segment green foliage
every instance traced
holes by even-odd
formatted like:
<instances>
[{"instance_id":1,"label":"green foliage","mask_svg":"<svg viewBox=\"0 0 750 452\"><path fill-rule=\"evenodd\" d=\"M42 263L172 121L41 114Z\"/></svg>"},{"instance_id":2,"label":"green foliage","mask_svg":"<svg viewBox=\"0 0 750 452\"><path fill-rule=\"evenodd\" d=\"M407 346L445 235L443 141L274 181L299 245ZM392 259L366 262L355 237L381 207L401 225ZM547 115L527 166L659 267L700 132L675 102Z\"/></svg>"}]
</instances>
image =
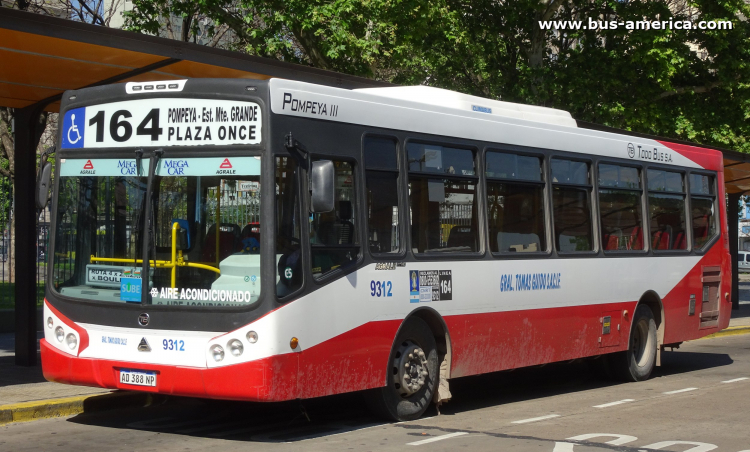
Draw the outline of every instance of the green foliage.
<instances>
[{"instance_id":1,"label":"green foliage","mask_svg":"<svg viewBox=\"0 0 750 452\"><path fill-rule=\"evenodd\" d=\"M689 0L685 2L641 0L520 0L501 2L490 0L438 0L431 2L409 0L201 0L194 2L166 0L134 0L135 11L128 16L128 26L137 32L160 33L160 17L195 15L210 19L210 34L229 29L232 37L225 46L251 54L405 84L426 84L486 97L559 108L570 111L576 119L750 152L750 23L750 7L741 0ZM541 30L539 20L583 20L585 25L589 19L605 21L691 21L732 20L733 30L625 29Z\"/></svg>"},{"instance_id":2,"label":"green foliage","mask_svg":"<svg viewBox=\"0 0 750 452\"><path fill-rule=\"evenodd\" d=\"M14 301L15 299L15 283L4 282L0 284L0 309L13 309L15 305ZM42 307L45 293L44 283L36 283L37 291L37 307Z\"/></svg>"}]
</instances>

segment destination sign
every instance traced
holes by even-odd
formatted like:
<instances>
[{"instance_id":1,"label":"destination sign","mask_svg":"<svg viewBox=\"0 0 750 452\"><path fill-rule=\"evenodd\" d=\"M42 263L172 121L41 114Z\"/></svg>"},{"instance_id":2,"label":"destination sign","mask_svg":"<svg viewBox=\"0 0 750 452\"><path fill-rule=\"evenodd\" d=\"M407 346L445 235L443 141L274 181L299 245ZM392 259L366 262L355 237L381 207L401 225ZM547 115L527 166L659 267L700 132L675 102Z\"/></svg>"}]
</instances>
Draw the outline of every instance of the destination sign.
<instances>
[{"instance_id":1,"label":"destination sign","mask_svg":"<svg viewBox=\"0 0 750 452\"><path fill-rule=\"evenodd\" d=\"M182 146L256 144L261 143L262 115L260 105L253 102L201 99L180 99L158 98L125 101L78 108L66 111L62 127L62 149L149 146Z\"/></svg>"}]
</instances>

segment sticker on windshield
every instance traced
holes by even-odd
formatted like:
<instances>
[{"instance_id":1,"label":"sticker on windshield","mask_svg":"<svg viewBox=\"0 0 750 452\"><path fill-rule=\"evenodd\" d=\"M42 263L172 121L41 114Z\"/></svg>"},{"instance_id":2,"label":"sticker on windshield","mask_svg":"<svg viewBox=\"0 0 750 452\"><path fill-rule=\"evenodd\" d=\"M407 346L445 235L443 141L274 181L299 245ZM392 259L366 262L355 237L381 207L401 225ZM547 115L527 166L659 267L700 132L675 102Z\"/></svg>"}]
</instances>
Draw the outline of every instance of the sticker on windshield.
<instances>
[{"instance_id":1,"label":"sticker on windshield","mask_svg":"<svg viewBox=\"0 0 750 452\"><path fill-rule=\"evenodd\" d=\"M258 293L254 290L232 290L210 289L182 288L171 288L167 287L157 288L155 287L149 290L154 304L180 305L201 306L221 306L233 304L252 303L258 299Z\"/></svg>"},{"instance_id":2,"label":"sticker on windshield","mask_svg":"<svg viewBox=\"0 0 750 452\"><path fill-rule=\"evenodd\" d=\"M261 140L262 113L259 103L227 100L157 98L124 101L78 108L67 111L63 119L62 149L148 146L189 146L208 145L259 144Z\"/></svg>"},{"instance_id":3,"label":"sticker on windshield","mask_svg":"<svg viewBox=\"0 0 750 452\"><path fill-rule=\"evenodd\" d=\"M232 157L228 158L220 157L215 158L164 158L160 160L156 174L160 176L201 176L224 175L260 175L260 160L253 157Z\"/></svg>"},{"instance_id":4,"label":"sticker on windshield","mask_svg":"<svg viewBox=\"0 0 750 452\"><path fill-rule=\"evenodd\" d=\"M148 159L141 159L141 165L140 172L138 171L136 159L61 159L60 176L119 176L146 177L148 173L149 165Z\"/></svg>"},{"instance_id":5,"label":"sticker on windshield","mask_svg":"<svg viewBox=\"0 0 750 452\"><path fill-rule=\"evenodd\" d=\"M139 278L126 278L124 277L120 279L120 300L128 302L141 302L141 296L142 280Z\"/></svg>"},{"instance_id":6,"label":"sticker on windshield","mask_svg":"<svg viewBox=\"0 0 750 452\"><path fill-rule=\"evenodd\" d=\"M260 174L261 160L254 157L217 157L213 158L163 158L159 161L156 175L163 176L212 176L216 175L237 176L256 176ZM147 177L149 168L149 160L144 158L141 162L141 168L138 172L136 159L61 159L61 176L118 176ZM255 190L259 186L258 182L243 182L247 184L254 184Z\"/></svg>"}]
</instances>

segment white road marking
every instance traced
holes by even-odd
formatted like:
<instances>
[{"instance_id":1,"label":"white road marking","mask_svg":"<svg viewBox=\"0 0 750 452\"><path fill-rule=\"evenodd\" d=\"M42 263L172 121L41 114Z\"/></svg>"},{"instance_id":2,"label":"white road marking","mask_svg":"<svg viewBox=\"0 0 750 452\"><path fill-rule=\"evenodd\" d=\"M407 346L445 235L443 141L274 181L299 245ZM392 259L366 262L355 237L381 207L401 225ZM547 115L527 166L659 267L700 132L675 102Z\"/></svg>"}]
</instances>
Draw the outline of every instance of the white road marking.
<instances>
[{"instance_id":1,"label":"white road marking","mask_svg":"<svg viewBox=\"0 0 750 452\"><path fill-rule=\"evenodd\" d=\"M690 387L692 388L686 388L678 390L670 391L662 393L668 395L669 395L697 390L699 388Z\"/></svg>"},{"instance_id":2,"label":"white road marking","mask_svg":"<svg viewBox=\"0 0 750 452\"><path fill-rule=\"evenodd\" d=\"M742 378L731 379L731 380L723 381L720 383L731 383L746 380L750 379L747 377L740 377Z\"/></svg>"},{"instance_id":3,"label":"white road marking","mask_svg":"<svg viewBox=\"0 0 750 452\"><path fill-rule=\"evenodd\" d=\"M607 441L603 444L618 445L623 445L630 442L636 441L638 438L630 435L626 435L605 433L594 433L590 434L584 434L568 438L568 440L579 441L586 441L590 440L594 438L605 437L611 437L616 438L609 441Z\"/></svg>"},{"instance_id":4,"label":"white road marking","mask_svg":"<svg viewBox=\"0 0 750 452\"><path fill-rule=\"evenodd\" d=\"M661 449L675 445L691 445L696 446L691 448L684 451L685 452L708 452L717 448L718 446L712 444L699 442L685 441L665 441L643 446L646 449Z\"/></svg>"},{"instance_id":5,"label":"white road marking","mask_svg":"<svg viewBox=\"0 0 750 452\"><path fill-rule=\"evenodd\" d=\"M621 400L604 404L593 406L595 408L605 408L635 401L634 399L625 399Z\"/></svg>"},{"instance_id":6,"label":"white road marking","mask_svg":"<svg viewBox=\"0 0 750 452\"><path fill-rule=\"evenodd\" d=\"M560 415L556 414L553 414L549 415L533 418L515 421L511 422L514 424L522 424L540 421L543 420L559 417Z\"/></svg>"},{"instance_id":7,"label":"white road marking","mask_svg":"<svg viewBox=\"0 0 750 452\"><path fill-rule=\"evenodd\" d=\"M407 445L417 446L447 439L468 434L468 432L455 432L453 433L447 434L418 441L409 443Z\"/></svg>"}]
</instances>

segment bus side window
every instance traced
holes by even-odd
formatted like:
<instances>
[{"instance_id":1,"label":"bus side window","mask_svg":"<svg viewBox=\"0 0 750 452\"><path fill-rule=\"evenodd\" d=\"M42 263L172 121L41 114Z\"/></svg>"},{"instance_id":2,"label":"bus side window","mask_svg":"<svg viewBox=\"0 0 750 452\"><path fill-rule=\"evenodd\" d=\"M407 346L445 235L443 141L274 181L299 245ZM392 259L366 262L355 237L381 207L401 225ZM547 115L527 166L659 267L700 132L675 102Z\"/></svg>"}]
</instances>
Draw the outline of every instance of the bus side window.
<instances>
[{"instance_id":1,"label":"bus side window","mask_svg":"<svg viewBox=\"0 0 750 452\"><path fill-rule=\"evenodd\" d=\"M715 200L714 178L712 176L697 174L691 174L689 179L690 185L692 227L693 233L693 248L698 249L703 248L713 237L717 235L716 215L714 210Z\"/></svg>"},{"instance_id":2,"label":"bus side window","mask_svg":"<svg viewBox=\"0 0 750 452\"><path fill-rule=\"evenodd\" d=\"M366 137L364 141L364 158L366 170L366 192L368 212L368 245L371 254L390 253L397 253L400 248L399 225L399 206L398 185L399 179L396 142L391 138Z\"/></svg>"},{"instance_id":3,"label":"bus side window","mask_svg":"<svg viewBox=\"0 0 750 452\"><path fill-rule=\"evenodd\" d=\"M556 247L559 252L570 252L589 251L593 250L593 240L592 217L590 194L591 189L589 171L589 164L585 162L554 158L551 162L554 233Z\"/></svg>"},{"instance_id":4,"label":"bus side window","mask_svg":"<svg viewBox=\"0 0 750 452\"><path fill-rule=\"evenodd\" d=\"M330 212L309 214L312 272L316 277L356 261L359 255L359 250L355 210L356 200L353 165L348 162L334 160L335 176L335 195L334 210Z\"/></svg>"},{"instance_id":5,"label":"bus side window","mask_svg":"<svg viewBox=\"0 0 750 452\"><path fill-rule=\"evenodd\" d=\"M618 165L599 163L598 191L600 207L600 218L602 241L604 251L619 250L644 250L642 223L642 188L638 168Z\"/></svg>"},{"instance_id":6,"label":"bus side window","mask_svg":"<svg viewBox=\"0 0 750 452\"><path fill-rule=\"evenodd\" d=\"M540 157L488 151L486 155L486 167L490 248L494 252L533 252L546 251L546 244L544 202L544 184Z\"/></svg>"},{"instance_id":7,"label":"bus side window","mask_svg":"<svg viewBox=\"0 0 750 452\"><path fill-rule=\"evenodd\" d=\"M649 196L648 194L651 247L655 250L664 250L687 249L686 242L686 232L685 198L683 178L681 173L654 169L649 169L647 175Z\"/></svg>"},{"instance_id":8,"label":"bus side window","mask_svg":"<svg viewBox=\"0 0 750 452\"><path fill-rule=\"evenodd\" d=\"M407 148L409 171L409 190L412 246L414 253L478 252L479 248L477 212L477 190L478 178L475 171L474 151L424 143L408 142Z\"/></svg>"},{"instance_id":9,"label":"bus side window","mask_svg":"<svg viewBox=\"0 0 750 452\"><path fill-rule=\"evenodd\" d=\"M297 175L298 167L291 157L276 157L276 243L277 277L276 293L278 297L283 297L295 291L301 287L303 279L301 248L299 192Z\"/></svg>"}]
</instances>

